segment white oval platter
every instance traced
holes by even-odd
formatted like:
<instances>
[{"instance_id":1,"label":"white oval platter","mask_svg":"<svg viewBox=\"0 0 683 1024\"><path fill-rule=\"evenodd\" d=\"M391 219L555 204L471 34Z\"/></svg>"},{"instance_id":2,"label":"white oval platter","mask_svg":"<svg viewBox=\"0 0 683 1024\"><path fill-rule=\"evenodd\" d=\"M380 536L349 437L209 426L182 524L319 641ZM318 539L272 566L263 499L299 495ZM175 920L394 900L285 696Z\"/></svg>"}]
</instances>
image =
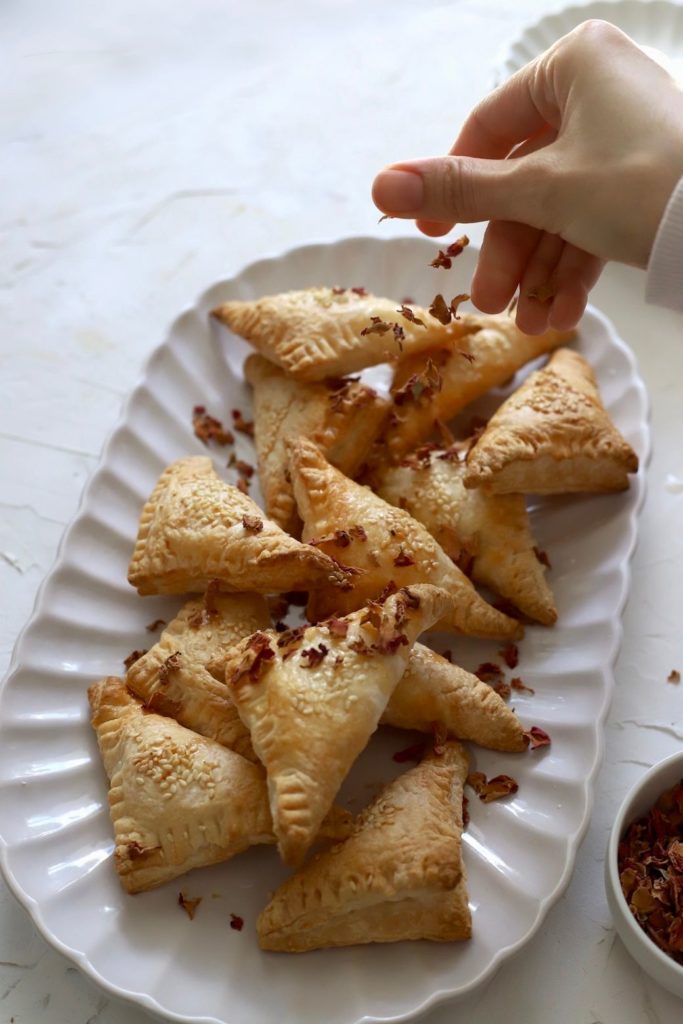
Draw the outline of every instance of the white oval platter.
<instances>
[{"instance_id":1,"label":"white oval platter","mask_svg":"<svg viewBox=\"0 0 683 1024\"><path fill-rule=\"evenodd\" d=\"M168 618L181 601L138 597L125 580L140 509L164 466L181 455L206 452L191 430L191 409L199 402L225 421L236 406L248 412L249 397L240 373L246 346L209 322L208 311L221 300L246 298L312 284L362 285L378 293L429 301L447 279L427 266L436 248L427 240L352 238L333 244L311 245L251 265L233 279L211 287L173 323L165 341L153 352L87 487L77 517L65 534L56 563L40 590L33 615L19 640L0 697L0 864L10 886L45 937L106 990L173 1021L219 1024L266 1024L275 1019L332 1024L405 1020L443 999L470 992L531 937L568 882L578 846L588 822L617 650L649 445L647 397L632 355L603 315L587 311L576 344L595 367L607 409L641 458L641 470L626 494L536 501L531 512L539 546L549 551L560 617L556 628L530 627L521 646L519 673L536 694L515 694L514 704L526 725L537 724L551 733L551 747L524 755L503 755L472 748L473 766L491 775L504 772L517 778L520 791L512 798L484 806L470 793L471 821L464 841L474 932L472 940L462 944L404 943L293 955L264 954L258 951L253 925L270 892L285 875L272 848L259 848L152 892L131 898L122 891L114 871L106 784L88 714L85 687L104 674L121 674L124 655L151 642L144 625L159 617ZM374 737L341 795L354 809L368 802L378 783L399 770L390 755L410 741L393 730ZM436 648L452 647L455 660L471 667L495 654L495 645L442 637ZM466 249L449 278L461 292L471 277L476 254ZM176 904L179 889L204 899L192 922ZM241 933L229 928L230 912L245 918ZM240 436L240 455L253 461L249 440Z\"/></svg>"}]
</instances>

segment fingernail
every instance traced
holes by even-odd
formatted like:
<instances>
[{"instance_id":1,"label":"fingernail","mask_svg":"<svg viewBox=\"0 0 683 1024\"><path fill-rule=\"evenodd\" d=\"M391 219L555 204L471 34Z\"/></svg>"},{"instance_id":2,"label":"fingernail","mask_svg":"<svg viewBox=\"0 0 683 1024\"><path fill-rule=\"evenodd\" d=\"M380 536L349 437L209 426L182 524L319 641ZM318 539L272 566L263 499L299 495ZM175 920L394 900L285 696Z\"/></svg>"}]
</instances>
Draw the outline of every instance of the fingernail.
<instances>
[{"instance_id":1,"label":"fingernail","mask_svg":"<svg viewBox=\"0 0 683 1024\"><path fill-rule=\"evenodd\" d=\"M422 177L418 174L413 172L389 169L382 172L375 178L373 189L373 198L377 205L383 210L393 213L415 213L419 211L423 201L424 189Z\"/></svg>"}]
</instances>

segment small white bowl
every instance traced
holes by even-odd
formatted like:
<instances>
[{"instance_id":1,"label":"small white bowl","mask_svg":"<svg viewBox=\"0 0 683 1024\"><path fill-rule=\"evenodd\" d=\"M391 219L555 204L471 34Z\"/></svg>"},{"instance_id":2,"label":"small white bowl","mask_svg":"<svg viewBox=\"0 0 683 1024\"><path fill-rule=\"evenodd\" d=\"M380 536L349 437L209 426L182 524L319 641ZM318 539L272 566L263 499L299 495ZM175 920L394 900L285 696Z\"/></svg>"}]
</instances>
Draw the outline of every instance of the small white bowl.
<instances>
[{"instance_id":1,"label":"small white bowl","mask_svg":"<svg viewBox=\"0 0 683 1024\"><path fill-rule=\"evenodd\" d=\"M644 971L670 992L683 1000L683 967L662 951L640 926L632 914L621 889L618 867L618 845L628 826L635 820L647 814L661 794L672 787L683 778L683 753L677 753L652 766L629 791L619 809L610 835L605 863L605 881L608 902L616 930L627 949Z\"/></svg>"}]
</instances>

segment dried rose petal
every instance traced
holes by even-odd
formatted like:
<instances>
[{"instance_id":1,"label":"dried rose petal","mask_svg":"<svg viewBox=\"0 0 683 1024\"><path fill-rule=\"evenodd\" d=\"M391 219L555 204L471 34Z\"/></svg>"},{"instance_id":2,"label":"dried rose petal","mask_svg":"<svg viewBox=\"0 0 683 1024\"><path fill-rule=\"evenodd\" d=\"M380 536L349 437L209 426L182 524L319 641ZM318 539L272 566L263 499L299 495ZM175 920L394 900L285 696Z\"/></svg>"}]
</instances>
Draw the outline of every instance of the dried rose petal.
<instances>
[{"instance_id":1,"label":"dried rose petal","mask_svg":"<svg viewBox=\"0 0 683 1024\"><path fill-rule=\"evenodd\" d=\"M237 931L241 931L244 925L244 921L242 917L231 912L230 915L230 928Z\"/></svg>"},{"instance_id":2,"label":"dried rose petal","mask_svg":"<svg viewBox=\"0 0 683 1024\"><path fill-rule=\"evenodd\" d=\"M354 286L356 287L351 287L350 291L360 297L366 297L368 294L367 290L361 286Z\"/></svg>"},{"instance_id":3,"label":"dried rose petal","mask_svg":"<svg viewBox=\"0 0 683 1024\"><path fill-rule=\"evenodd\" d=\"M399 552L393 559L393 564L397 567L409 567L415 565L415 560L412 556L405 552L401 546Z\"/></svg>"},{"instance_id":4,"label":"dried rose petal","mask_svg":"<svg viewBox=\"0 0 683 1024\"><path fill-rule=\"evenodd\" d=\"M205 407L201 405L196 405L193 410L192 424L195 435L206 445L212 440L221 445L228 445L234 443L234 437L232 433L224 428L221 421L209 415L206 411Z\"/></svg>"},{"instance_id":5,"label":"dried rose petal","mask_svg":"<svg viewBox=\"0 0 683 1024\"><path fill-rule=\"evenodd\" d=\"M182 891L179 892L177 901L179 906L186 912L190 920L194 919L198 907L202 901L202 897L194 898L187 897Z\"/></svg>"},{"instance_id":6,"label":"dried rose petal","mask_svg":"<svg viewBox=\"0 0 683 1024\"><path fill-rule=\"evenodd\" d=\"M148 624L145 628L148 632L156 632L161 628L166 625L166 620L159 618Z\"/></svg>"},{"instance_id":7,"label":"dried rose petal","mask_svg":"<svg viewBox=\"0 0 683 1024\"><path fill-rule=\"evenodd\" d=\"M533 550L536 557L538 561L549 569L553 568L552 567L548 554L543 550L537 547L534 547Z\"/></svg>"},{"instance_id":8,"label":"dried rose petal","mask_svg":"<svg viewBox=\"0 0 683 1024\"><path fill-rule=\"evenodd\" d=\"M525 734L529 740L529 745L531 750L550 745L551 743L551 739L547 732L536 726L532 726Z\"/></svg>"},{"instance_id":9,"label":"dried rose petal","mask_svg":"<svg viewBox=\"0 0 683 1024\"><path fill-rule=\"evenodd\" d=\"M453 319L459 320L458 311L459 306L464 302L470 300L470 295L466 293L461 293L452 298L449 307L450 312ZM474 358L470 353L460 350L460 354L472 362Z\"/></svg>"},{"instance_id":10,"label":"dried rose petal","mask_svg":"<svg viewBox=\"0 0 683 1024\"><path fill-rule=\"evenodd\" d=\"M503 674L503 670L498 664L491 662L485 662L480 664L473 674L483 682L487 683L498 680Z\"/></svg>"},{"instance_id":11,"label":"dried rose petal","mask_svg":"<svg viewBox=\"0 0 683 1024\"><path fill-rule=\"evenodd\" d=\"M371 324L359 331L361 336L367 336L373 334L383 335L392 329L392 325L377 316L371 316Z\"/></svg>"},{"instance_id":12,"label":"dried rose petal","mask_svg":"<svg viewBox=\"0 0 683 1024\"><path fill-rule=\"evenodd\" d=\"M255 516L245 514L242 517L242 523L245 530L255 534L260 533L263 529L263 521L259 518Z\"/></svg>"},{"instance_id":13,"label":"dried rose petal","mask_svg":"<svg viewBox=\"0 0 683 1024\"><path fill-rule=\"evenodd\" d=\"M302 651L300 657L302 662L307 661L308 665L303 667L313 668L321 663L328 653L329 649L324 643L320 642L317 647L311 647Z\"/></svg>"},{"instance_id":14,"label":"dried rose petal","mask_svg":"<svg viewBox=\"0 0 683 1024\"><path fill-rule=\"evenodd\" d=\"M499 654L503 659L508 667L508 668L513 669L517 667L519 660L519 650L517 644L511 643L500 650Z\"/></svg>"},{"instance_id":15,"label":"dried rose petal","mask_svg":"<svg viewBox=\"0 0 683 1024\"><path fill-rule=\"evenodd\" d=\"M182 656L180 651L176 651L164 660L159 668L158 677L159 685L164 686L168 683L171 672L179 668Z\"/></svg>"},{"instance_id":16,"label":"dried rose petal","mask_svg":"<svg viewBox=\"0 0 683 1024\"><path fill-rule=\"evenodd\" d=\"M499 775L487 781L485 774L481 772L473 772L468 775L466 781L474 790L483 802L488 803L517 792L519 787L514 779L506 775Z\"/></svg>"},{"instance_id":17,"label":"dried rose petal","mask_svg":"<svg viewBox=\"0 0 683 1024\"><path fill-rule=\"evenodd\" d=\"M251 421L246 421L243 416L242 412L238 409L233 409L232 412L233 423L234 429L249 436L254 436L254 423Z\"/></svg>"},{"instance_id":18,"label":"dried rose petal","mask_svg":"<svg viewBox=\"0 0 683 1024\"><path fill-rule=\"evenodd\" d=\"M142 649L138 650L136 649L131 652L123 661L126 670L129 670L134 663L147 653L147 649Z\"/></svg>"},{"instance_id":19,"label":"dried rose petal","mask_svg":"<svg viewBox=\"0 0 683 1024\"><path fill-rule=\"evenodd\" d=\"M451 312L442 294L437 294L434 298L428 310L430 314L445 326L449 324L451 320Z\"/></svg>"},{"instance_id":20,"label":"dried rose petal","mask_svg":"<svg viewBox=\"0 0 683 1024\"><path fill-rule=\"evenodd\" d=\"M446 248L446 255L452 258L457 257L469 243L469 238L465 234L457 239Z\"/></svg>"},{"instance_id":21,"label":"dried rose petal","mask_svg":"<svg viewBox=\"0 0 683 1024\"><path fill-rule=\"evenodd\" d=\"M418 326L426 327L424 321L416 316L414 312L406 303L413 300L404 299L399 310L397 310L404 318Z\"/></svg>"},{"instance_id":22,"label":"dried rose petal","mask_svg":"<svg viewBox=\"0 0 683 1024\"><path fill-rule=\"evenodd\" d=\"M534 688L527 686L520 677L513 677L510 681L510 685L513 690L521 692L527 692L531 694L535 694Z\"/></svg>"},{"instance_id":23,"label":"dried rose petal","mask_svg":"<svg viewBox=\"0 0 683 1024\"><path fill-rule=\"evenodd\" d=\"M430 263L430 267L437 268L450 269L452 265L452 261L443 250L439 250L437 256Z\"/></svg>"}]
</instances>

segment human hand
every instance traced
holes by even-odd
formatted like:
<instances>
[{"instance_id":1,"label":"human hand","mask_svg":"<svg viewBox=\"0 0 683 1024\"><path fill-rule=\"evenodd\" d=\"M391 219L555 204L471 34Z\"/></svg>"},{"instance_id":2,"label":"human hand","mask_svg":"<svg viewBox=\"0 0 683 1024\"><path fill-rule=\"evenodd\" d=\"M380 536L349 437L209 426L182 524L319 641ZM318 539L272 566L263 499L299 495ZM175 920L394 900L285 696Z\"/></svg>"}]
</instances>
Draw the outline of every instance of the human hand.
<instances>
[{"instance_id":1,"label":"human hand","mask_svg":"<svg viewBox=\"0 0 683 1024\"><path fill-rule=\"evenodd\" d=\"M604 21L586 21L486 97L469 115L448 156L400 162L382 171L373 183L373 199L380 209L391 216L416 219L418 227L429 236L443 235L455 224L489 220L471 287L472 300L484 313L500 312L520 288L516 323L532 335L551 327L568 330L578 322L606 260L616 260L645 269L664 208L683 171L683 93L672 78L619 30ZM545 285L553 292L551 301L541 301L532 294Z\"/></svg>"}]
</instances>

